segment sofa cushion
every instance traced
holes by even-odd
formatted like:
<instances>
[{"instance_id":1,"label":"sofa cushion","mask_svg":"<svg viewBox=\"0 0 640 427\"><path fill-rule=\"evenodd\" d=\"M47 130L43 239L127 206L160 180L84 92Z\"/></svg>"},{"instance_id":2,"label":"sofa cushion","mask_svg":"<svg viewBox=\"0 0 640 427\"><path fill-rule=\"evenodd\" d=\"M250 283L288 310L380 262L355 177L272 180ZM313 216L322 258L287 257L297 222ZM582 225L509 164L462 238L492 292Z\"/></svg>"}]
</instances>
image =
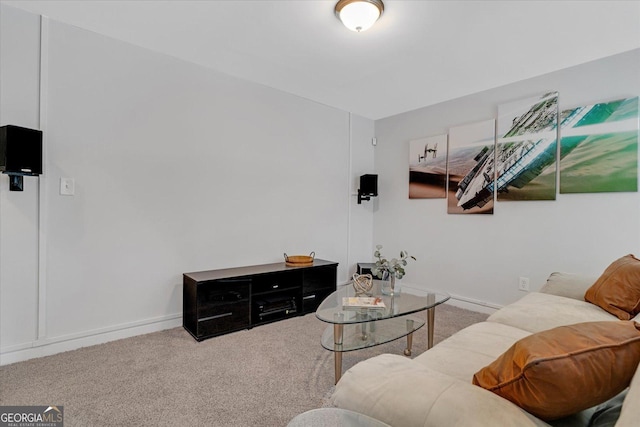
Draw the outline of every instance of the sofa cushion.
<instances>
[{"instance_id":1,"label":"sofa cushion","mask_svg":"<svg viewBox=\"0 0 640 427\"><path fill-rule=\"evenodd\" d=\"M598 306L622 320L629 320L640 313L640 261L631 254L618 259L610 264L604 272L592 286L585 292L585 300Z\"/></svg>"},{"instance_id":2,"label":"sofa cushion","mask_svg":"<svg viewBox=\"0 0 640 427\"><path fill-rule=\"evenodd\" d=\"M640 419L640 405L637 403L640 402L640 365L639 365L629 387L626 398L623 403L621 412L617 422L616 423L616 427L637 427L638 420Z\"/></svg>"},{"instance_id":3,"label":"sofa cushion","mask_svg":"<svg viewBox=\"0 0 640 427\"><path fill-rule=\"evenodd\" d=\"M432 348L416 357L414 361L428 368L467 382L471 383L474 373L495 360L518 340L531 334L529 332L496 322L479 322L459 331L436 345Z\"/></svg>"},{"instance_id":4,"label":"sofa cushion","mask_svg":"<svg viewBox=\"0 0 640 427\"><path fill-rule=\"evenodd\" d=\"M487 321L502 323L531 332L539 332L560 326L593 321L618 321L618 318L606 312L600 308L583 300L579 301L575 299L542 293L532 292L515 302L504 307L488 317Z\"/></svg>"},{"instance_id":5,"label":"sofa cushion","mask_svg":"<svg viewBox=\"0 0 640 427\"><path fill-rule=\"evenodd\" d=\"M503 397L543 420L557 419L599 404L616 395L628 386L640 361L640 323L613 321L583 323L560 327L534 334L520 340L495 361L474 375L473 384L478 385Z\"/></svg>"},{"instance_id":6,"label":"sofa cushion","mask_svg":"<svg viewBox=\"0 0 640 427\"><path fill-rule=\"evenodd\" d=\"M427 368L410 359L398 355L384 354L361 362L346 371L336 386L331 403L340 408L347 409L373 417L393 426L412 427L451 426L472 426L476 425L491 426L548 427L546 423L536 418L499 396L466 382Z\"/></svg>"},{"instance_id":7,"label":"sofa cushion","mask_svg":"<svg viewBox=\"0 0 640 427\"><path fill-rule=\"evenodd\" d=\"M584 296L587 289L594 284L598 277L587 276L578 274L559 272L553 272L548 278L546 282L538 292L571 298L581 301L584 301Z\"/></svg>"}]
</instances>

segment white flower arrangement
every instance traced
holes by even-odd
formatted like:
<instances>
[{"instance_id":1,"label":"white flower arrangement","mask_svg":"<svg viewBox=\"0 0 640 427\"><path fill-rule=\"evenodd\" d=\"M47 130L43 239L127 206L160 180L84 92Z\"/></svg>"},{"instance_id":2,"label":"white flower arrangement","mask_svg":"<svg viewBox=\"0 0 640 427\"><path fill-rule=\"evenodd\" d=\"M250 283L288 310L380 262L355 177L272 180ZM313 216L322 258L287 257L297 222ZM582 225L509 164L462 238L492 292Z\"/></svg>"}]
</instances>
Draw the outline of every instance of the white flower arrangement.
<instances>
[{"instance_id":1,"label":"white flower arrangement","mask_svg":"<svg viewBox=\"0 0 640 427\"><path fill-rule=\"evenodd\" d=\"M375 265L371 270L372 274L383 280L385 272L395 276L397 279L401 279L405 275L405 271L404 267L408 264L406 260L411 259L416 260L415 256L411 256L404 250L400 251L400 258L392 258L391 260L387 260L381 253L382 245L377 245L374 253L374 257L377 258Z\"/></svg>"}]
</instances>

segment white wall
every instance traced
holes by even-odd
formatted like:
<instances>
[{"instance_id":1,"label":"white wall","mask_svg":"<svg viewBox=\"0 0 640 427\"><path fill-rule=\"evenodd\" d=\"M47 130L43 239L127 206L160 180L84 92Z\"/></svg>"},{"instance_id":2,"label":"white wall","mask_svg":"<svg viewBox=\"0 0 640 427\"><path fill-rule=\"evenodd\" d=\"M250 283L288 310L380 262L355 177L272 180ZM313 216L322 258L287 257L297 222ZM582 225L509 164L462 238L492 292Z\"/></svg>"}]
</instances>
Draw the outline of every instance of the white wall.
<instances>
[{"instance_id":1,"label":"white wall","mask_svg":"<svg viewBox=\"0 0 640 427\"><path fill-rule=\"evenodd\" d=\"M376 198L357 204L357 192L359 188L359 179L362 174L375 174L374 155L374 148L372 141L374 134L374 122L357 116L352 115L351 122L351 130L352 140L351 149L352 165L350 189L350 234L349 238L350 248L350 253L348 278L352 276L356 271L357 262L369 262L372 254L373 222L373 214L376 204Z\"/></svg>"},{"instance_id":2,"label":"white wall","mask_svg":"<svg viewBox=\"0 0 640 427\"><path fill-rule=\"evenodd\" d=\"M0 173L0 348L19 343L30 342L37 337L38 317L38 179L34 177L24 177L24 192L9 192L9 177ZM39 103L40 21L38 16L17 10L0 7L0 121L0 125L11 124L32 128L39 128Z\"/></svg>"},{"instance_id":3,"label":"white wall","mask_svg":"<svg viewBox=\"0 0 640 427\"><path fill-rule=\"evenodd\" d=\"M327 106L229 76L48 19L43 19L43 73L45 77L41 98L46 153L41 195L37 190L37 179L33 177L23 193L8 192L6 178L2 182L2 254L2 317L2 364L71 348L181 324L183 272L281 261L283 254L304 254L314 250L317 257L339 262L338 281L345 281L366 244L369 253L372 230L372 212L355 210L352 172L373 167L373 152L369 149L373 122ZM2 81L3 87L21 84L29 94L39 86L32 76L35 64L8 65L10 57L25 52L38 59L39 17L2 5ZM2 95L2 122L38 127L38 122L8 114L23 91ZM61 196L58 189L61 176L75 179L75 196ZM17 265L20 256L6 249L18 240L27 260ZM32 116L39 110L38 98L27 109ZM42 239L38 239L38 216L43 216ZM39 244L46 257L38 269ZM358 224L352 228L348 221L352 215ZM38 323L38 303L44 318Z\"/></svg>"},{"instance_id":4,"label":"white wall","mask_svg":"<svg viewBox=\"0 0 640 427\"><path fill-rule=\"evenodd\" d=\"M447 215L445 199L408 199L408 153L410 140L445 133L451 127L497 117L497 105L554 90L559 91L560 108L640 95L640 49L629 52L535 78L377 121L375 127L378 144L375 155L376 170L379 174L379 210L374 213L374 244L383 244L385 253L406 250L419 259L409 267L403 282L412 286L442 290L467 300L498 306L515 300L523 295L517 288L519 276L530 277L532 290L538 289L553 270L599 275L613 259L629 253L640 254L640 197L638 193L562 194L554 201L497 202L494 215Z\"/></svg>"}]
</instances>

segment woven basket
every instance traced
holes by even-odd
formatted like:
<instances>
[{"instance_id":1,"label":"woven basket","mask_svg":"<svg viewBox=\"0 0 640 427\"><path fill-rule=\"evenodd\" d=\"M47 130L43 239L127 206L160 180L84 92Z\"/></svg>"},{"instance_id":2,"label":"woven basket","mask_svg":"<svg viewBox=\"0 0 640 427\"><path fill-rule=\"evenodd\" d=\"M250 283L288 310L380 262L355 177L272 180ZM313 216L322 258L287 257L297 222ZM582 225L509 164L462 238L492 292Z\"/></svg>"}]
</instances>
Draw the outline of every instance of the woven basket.
<instances>
[{"instance_id":1,"label":"woven basket","mask_svg":"<svg viewBox=\"0 0 640 427\"><path fill-rule=\"evenodd\" d=\"M312 265L315 257L315 252L311 252L310 255L298 255L288 256L285 252L284 255L286 265L293 266L301 266Z\"/></svg>"}]
</instances>

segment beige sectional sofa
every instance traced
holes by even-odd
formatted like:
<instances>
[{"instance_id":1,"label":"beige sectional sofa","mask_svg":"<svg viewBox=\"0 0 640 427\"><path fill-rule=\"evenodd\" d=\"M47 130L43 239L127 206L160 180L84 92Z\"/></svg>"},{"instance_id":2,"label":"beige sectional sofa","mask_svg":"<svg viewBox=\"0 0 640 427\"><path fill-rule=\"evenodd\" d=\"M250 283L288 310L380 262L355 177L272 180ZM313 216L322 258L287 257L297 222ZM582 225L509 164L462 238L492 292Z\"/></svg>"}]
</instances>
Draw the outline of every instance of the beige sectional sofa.
<instances>
[{"instance_id":1,"label":"beige sectional sofa","mask_svg":"<svg viewBox=\"0 0 640 427\"><path fill-rule=\"evenodd\" d=\"M597 306L584 300L585 292L598 278L562 273L553 273L539 292L533 292L492 314L486 321L467 327L412 360L399 355L384 354L359 363L347 371L337 385L331 400L335 406L365 414L396 427L457 426L588 426L597 412L601 421L616 415L615 398L597 408L588 409L568 417L553 421L545 422L498 395L472 384L474 374L494 361L517 341L534 333L565 325L570 325L583 322L620 320ZM617 397L617 402L624 400L618 419L606 425L628 427L640 425L640 369L636 369L630 388ZM640 314L632 320L640 322ZM582 390L573 390L578 396Z\"/></svg>"}]
</instances>

